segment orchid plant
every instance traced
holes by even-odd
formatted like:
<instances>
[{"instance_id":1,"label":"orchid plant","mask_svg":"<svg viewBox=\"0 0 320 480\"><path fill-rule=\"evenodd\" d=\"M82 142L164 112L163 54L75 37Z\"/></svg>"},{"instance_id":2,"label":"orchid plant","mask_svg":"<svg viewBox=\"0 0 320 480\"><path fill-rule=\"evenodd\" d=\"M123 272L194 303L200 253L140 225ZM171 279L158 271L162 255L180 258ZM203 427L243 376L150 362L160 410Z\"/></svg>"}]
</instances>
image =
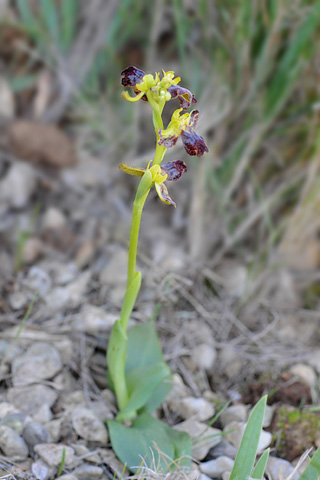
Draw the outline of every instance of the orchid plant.
<instances>
[{"instance_id":1,"label":"orchid plant","mask_svg":"<svg viewBox=\"0 0 320 480\"><path fill-rule=\"evenodd\" d=\"M198 122L199 110L193 110L189 113L182 113L198 102L189 90L178 85L181 80L172 71L157 73L153 76L133 66L129 66L122 73L122 86L131 88L136 96L131 96L127 90L122 93L122 97L131 102L144 101L149 103L153 112L153 121L156 137L156 147L154 157L144 169L121 164L119 168L125 173L141 178L134 201L129 246L127 286L119 319L114 324L108 345L107 358L109 381L115 393L119 411L116 419L107 422L112 446L118 457L134 473L142 463L153 468L164 469L172 468L170 462L183 464L186 469L190 468L191 454L191 441L188 434L174 429L156 419L151 412L157 408L171 389L172 381L170 369L165 363L153 321L133 327L128 332L128 324L141 284L141 273L136 270L136 263L139 231L142 211L150 190L154 186L162 203L177 207L169 194L165 182L178 180L188 168L183 160L162 163L167 149L173 147L180 136L188 155L201 157L208 149L205 141L195 130ZM177 98L181 107L175 110L168 125L164 128L162 115L165 103Z\"/></svg>"}]
</instances>

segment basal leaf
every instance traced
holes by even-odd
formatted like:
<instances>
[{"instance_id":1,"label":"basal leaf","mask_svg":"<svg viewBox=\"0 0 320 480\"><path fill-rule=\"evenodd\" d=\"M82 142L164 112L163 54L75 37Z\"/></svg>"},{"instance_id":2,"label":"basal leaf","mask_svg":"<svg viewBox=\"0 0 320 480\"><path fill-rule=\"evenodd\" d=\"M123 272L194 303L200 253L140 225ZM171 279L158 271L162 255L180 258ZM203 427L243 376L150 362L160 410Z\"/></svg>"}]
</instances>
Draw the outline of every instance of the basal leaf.
<instances>
[{"instance_id":1,"label":"basal leaf","mask_svg":"<svg viewBox=\"0 0 320 480\"><path fill-rule=\"evenodd\" d=\"M135 326L128 331L128 342L126 366L126 371L129 372L138 367L151 365L156 363L163 362L163 356L159 340L153 322L149 322L144 324Z\"/></svg>"},{"instance_id":2,"label":"basal leaf","mask_svg":"<svg viewBox=\"0 0 320 480\"><path fill-rule=\"evenodd\" d=\"M250 416L245 430L242 439L235 461L229 480L242 480L248 478L251 474L256 457L258 444L262 428L267 398L265 395L255 406Z\"/></svg>"},{"instance_id":3,"label":"basal leaf","mask_svg":"<svg viewBox=\"0 0 320 480\"><path fill-rule=\"evenodd\" d=\"M269 456L270 449L267 449L259 459L253 471L252 475L252 479L255 480L262 480L263 478L266 466Z\"/></svg>"},{"instance_id":4,"label":"basal leaf","mask_svg":"<svg viewBox=\"0 0 320 480\"><path fill-rule=\"evenodd\" d=\"M320 447L319 447L314 454L309 464L306 468L305 470L299 478L299 480L318 480L320 476Z\"/></svg>"}]
</instances>

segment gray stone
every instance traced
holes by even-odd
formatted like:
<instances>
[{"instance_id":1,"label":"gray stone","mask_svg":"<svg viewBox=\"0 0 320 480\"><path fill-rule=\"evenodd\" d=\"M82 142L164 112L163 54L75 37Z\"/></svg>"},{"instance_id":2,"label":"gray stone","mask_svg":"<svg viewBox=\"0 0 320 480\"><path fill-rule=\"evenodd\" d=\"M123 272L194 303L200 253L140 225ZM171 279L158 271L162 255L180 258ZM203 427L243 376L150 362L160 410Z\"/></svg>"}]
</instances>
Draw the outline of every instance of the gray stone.
<instances>
[{"instance_id":1,"label":"gray stone","mask_svg":"<svg viewBox=\"0 0 320 480\"><path fill-rule=\"evenodd\" d=\"M317 376L314 369L310 366L305 364L300 363L295 365L294 365L290 368L290 372L294 375L296 376L304 382L312 389L316 387L317 385Z\"/></svg>"},{"instance_id":2,"label":"gray stone","mask_svg":"<svg viewBox=\"0 0 320 480\"><path fill-rule=\"evenodd\" d=\"M13 382L14 386L25 385L54 377L62 368L62 363L59 352L55 347L48 343L43 342L39 342L31 345L31 346L26 352L26 353L14 359L12 364Z\"/></svg>"},{"instance_id":3,"label":"gray stone","mask_svg":"<svg viewBox=\"0 0 320 480\"><path fill-rule=\"evenodd\" d=\"M213 478L221 478L223 473L226 472L231 472L232 468L233 468L234 460L233 460L226 456L221 456L219 458L205 462L200 464L200 471L208 475Z\"/></svg>"},{"instance_id":4,"label":"gray stone","mask_svg":"<svg viewBox=\"0 0 320 480\"><path fill-rule=\"evenodd\" d=\"M28 288L38 293L42 297L46 297L52 286L52 282L50 277L48 273L43 269L35 265L30 268L26 277L24 283Z\"/></svg>"},{"instance_id":5,"label":"gray stone","mask_svg":"<svg viewBox=\"0 0 320 480\"><path fill-rule=\"evenodd\" d=\"M78 467L72 472L76 477L79 480L98 480L102 477L103 473L103 469L100 467L91 465L84 463Z\"/></svg>"},{"instance_id":6,"label":"gray stone","mask_svg":"<svg viewBox=\"0 0 320 480\"><path fill-rule=\"evenodd\" d=\"M31 422L28 422L23 431L23 437L26 443L32 451L34 446L40 443L48 443L50 439L50 436L48 432L44 426L34 421L29 421Z\"/></svg>"},{"instance_id":7,"label":"gray stone","mask_svg":"<svg viewBox=\"0 0 320 480\"><path fill-rule=\"evenodd\" d=\"M79 480L74 475L70 474L65 474L67 475L63 475L56 478L56 480Z\"/></svg>"},{"instance_id":8,"label":"gray stone","mask_svg":"<svg viewBox=\"0 0 320 480\"><path fill-rule=\"evenodd\" d=\"M191 357L195 365L202 369L209 371L213 368L215 362L217 357L217 352L215 348L211 345L207 343L203 343L197 346L196 346L192 353Z\"/></svg>"},{"instance_id":9,"label":"gray stone","mask_svg":"<svg viewBox=\"0 0 320 480\"><path fill-rule=\"evenodd\" d=\"M25 425L26 419L26 414L22 413L11 413L13 414L9 414L3 418L0 422L0 425L4 425L10 427L20 435L21 435Z\"/></svg>"},{"instance_id":10,"label":"gray stone","mask_svg":"<svg viewBox=\"0 0 320 480\"><path fill-rule=\"evenodd\" d=\"M246 422L248 418L248 408L246 405L240 404L238 405L232 405L226 408L221 414L219 418L221 423L223 427L227 425L229 423L233 421L242 422Z\"/></svg>"},{"instance_id":11,"label":"gray stone","mask_svg":"<svg viewBox=\"0 0 320 480\"><path fill-rule=\"evenodd\" d=\"M219 429L213 428L205 424L195 420L190 419L175 426L175 430L183 431L187 432L190 436L192 440L192 457L198 460L202 460L208 453L210 449L220 443L222 437L222 433Z\"/></svg>"},{"instance_id":12,"label":"gray stone","mask_svg":"<svg viewBox=\"0 0 320 480\"><path fill-rule=\"evenodd\" d=\"M269 456L266 468L266 473L268 473L272 480L278 480L281 478L288 478L290 474L292 474L294 467L286 460L275 457ZM291 477L290 475L290 480L298 480L299 476L299 472L295 472L295 474Z\"/></svg>"},{"instance_id":13,"label":"gray stone","mask_svg":"<svg viewBox=\"0 0 320 480\"><path fill-rule=\"evenodd\" d=\"M53 288L45 298L46 303L50 309L54 310L58 310L67 307L77 307L82 303L91 275L91 271L85 271L74 280L64 287L61 286Z\"/></svg>"},{"instance_id":14,"label":"gray stone","mask_svg":"<svg viewBox=\"0 0 320 480\"><path fill-rule=\"evenodd\" d=\"M79 444L73 444L70 446L74 449L75 453L79 459L80 460L84 459L92 464L97 464L97 465L101 463L101 460L100 455L96 452L98 451L91 452L85 445Z\"/></svg>"},{"instance_id":15,"label":"gray stone","mask_svg":"<svg viewBox=\"0 0 320 480\"><path fill-rule=\"evenodd\" d=\"M5 402L0 402L0 419L2 419L6 417L8 415L19 413L19 409L18 411L11 403Z\"/></svg>"},{"instance_id":16,"label":"gray stone","mask_svg":"<svg viewBox=\"0 0 320 480\"><path fill-rule=\"evenodd\" d=\"M52 418L53 416L50 406L48 404L44 404L35 412L34 412L32 416L33 420L37 422L37 423L44 424L48 423Z\"/></svg>"},{"instance_id":17,"label":"gray stone","mask_svg":"<svg viewBox=\"0 0 320 480\"><path fill-rule=\"evenodd\" d=\"M34 447L34 450L45 463L50 467L60 467L64 454L64 465L69 468L73 463L75 459L74 452L73 448L62 444L42 443L44 444L39 444Z\"/></svg>"},{"instance_id":18,"label":"gray stone","mask_svg":"<svg viewBox=\"0 0 320 480\"><path fill-rule=\"evenodd\" d=\"M179 416L186 420L192 417L197 420L201 421L205 421L213 417L215 412L213 404L204 398L186 397L173 400L168 404L171 409L172 410L179 414Z\"/></svg>"},{"instance_id":19,"label":"gray stone","mask_svg":"<svg viewBox=\"0 0 320 480\"><path fill-rule=\"evenodd\" d=\"M222 438L221 442L216 446L210 450L210 456L214 459L218 458L222 456L226 456L232 459L235 459L238 451L238 449L224 438Z\"/></svg>"},{"instance_id":20,"label":"gray stone","mask_svg":"<svg viewBox=\"0 0 320 480\"><path fill-rule=\"evenodd\" d=\"M67 219L65 215L60 210L52 206L48 208L44 214L42 221L42 229L45 230L58 230L66 226L67 224Z\"/></svg>"},{"instance_id":21,"label":"gray stone","mask_svg":"<svg viewBox=\"0 0 320 480\"><path fill-rule=\"evenodd\" d=\"M51 407L56 400L58 396L56 392L51 388L47 386L43 385L31 385L33 386L14 387L9 389L7 395L9 401L18 409L26 414L33 415L44 405Z\"/></svg>"},{"instance_id":22,"label":"gray stone","mask_svg":"<svg viewBox=\"0 0 320 480\"><path fill-rule=\"evenodd\" d=\"M87 440L92 441L96 441L105 444L108 442L108 436L106 428L104 425L96 416L91 410L81 407L74 409L72 415L72 424L74 429L79 436Z\"/></svg>"},{"instance_id":23,"label":"gray stone","mask_svg":"<svg viewBox=\"0 0 320 480\"><path fill-rule=\"evenodd\" d=\"M37 480L47 480L53 476L55 470L51 467L51 468L44 462L41 459L33 463L31 469L33 474Z\"/></svg>"},{"instance_id":24,"label":"gray stone","mask_svg":"<svg viewBox=\"0 0 320 480\"><path fill-rule=\"evenodd\" d=\"M35 169L26 163L18 162L14 162L6 175L0 183L0 204L3 203L9 207L18 208L22 208L26 206L35 190L36 186L36 174Z\"/></svg>"},{"instance_id":25,"label":"gray stone","mask_svg":"<svg viewBox=\"0 0 320 480\"><path fill-rule=\"evenodd\" d=\"M94 305L85 304L82 309L78 317L73 324L73 329L94 335L98 334L100 332L106 332L110 331L114 323L120 316L117 314L106 312L103 308L94 306Z\"/></svg>"},{"instance_id":26,"label":"gray stone","mask_svg":"<svg viewBox=\"0 0 320 480\"><path fill-rule=\"evenodd\" d=\"M7 426L3 425L4 426L0 426L0 448L6 456L13 458L16 460L26 459L29 453L28 448L25 442L21 436L11 428Z\"/></svg>"},{"instance_id":27,"label":"gray stone","mask_svg":"<svg viewBox=\"0 0 320 480\"><path fill-rule=\"evenodd\" d=\"M10 305L13 310L19 310L27 305L30 301L28 296L26 292L20 291L16 291L9 296L9 301Z\"/></svg>"},{"instance_id":28,"label":"gray stone","mask_svg":"<svg viewBox=\"0 0 320 480\"><path fill-rule=\"evenodd\" d=\"M239 448L246 427L246 423L242 422L232 421L224 427L225 438L237 448ZM261 453L264 450L271 444L272 438L272 433L262 430L260 436L258 444L257 453Z\"/></svg>"}]
</instances>

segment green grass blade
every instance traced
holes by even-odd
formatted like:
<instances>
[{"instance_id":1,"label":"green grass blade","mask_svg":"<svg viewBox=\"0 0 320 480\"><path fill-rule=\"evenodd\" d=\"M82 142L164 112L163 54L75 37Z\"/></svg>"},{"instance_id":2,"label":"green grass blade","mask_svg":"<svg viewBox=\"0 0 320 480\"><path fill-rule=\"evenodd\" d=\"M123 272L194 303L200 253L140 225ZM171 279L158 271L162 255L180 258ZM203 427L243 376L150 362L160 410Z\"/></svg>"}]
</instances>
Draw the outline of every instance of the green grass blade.
<instances>
[{"instance_id":1,"label":"green grass blade","mask_svg":"<svg viewBox=\"0 0 320 480\"><path fill-rule=\"evenodd\" d=\"M51 39L55 41L56 45L58 45L61 37L60 33L60 29L58 13L56 5L52 0L41 0L39 3L42 15L43 22L47 32L49 32ZM63 3L69 2L69 0L65 0Z\"/></svg>"},{"instance_id":2,"label":"green grass blade","mask_svg":"<svg viewBox=\"0 0 320 480\"><path fill-rule=\"evenodd\" d=\"M247 478L251 475L252 470L256 457L258 444L262 428L266 404L267 396L263 396L254 408L250 416L245 430L243 436L235 461L229 480L243 480Z\"/></svg>"},{"instance_id":3,"label":"green grass blade","mask_svg":"<svg viewBox=\"0 0 320 480\"><path fill-rule=\"evenodd\" d=\"M61 2L61 43L65 51L70 47L75 36L76 31L77 17L77 13L80 6L78 0L65 0Z\"/></svg>"},{"instance_id":4,"label":"green grass blade","mask_svg":"<svg viewBox=\"0 0 320 480\"><path fill-rule=\"evenodd\" d=\"M298 480L318 480L320 476L320 447L319 447L314 454L309 464Z\"/></svg>"},{"instance_id":5,"label":"green grass blade","mask_svg":"<svg viewBox=\"0 0 320 480\"><path fill-rule=\"evenodd\" d=\"M270 448L268 448L263 454L258 461L255 467L254 468L252 475L252 479L255 480L262 480L265 470L266 466L269 456Z\"/></svg>"},{"instance_id":6,"label":"green grass blade","mask_svg":"<svg viewBox=\"0 0 320 480\"><path fill-rule=\"evenodd\" d=\"M21 18L22 24L23 22L23 27L27 29L28 31L33 33L33 35L37 35L39 31L39 25L35 18L35 17L27 1L25 0L17 0L16 4L18 9L19 14Z\"/></svg>"}]
</instances>

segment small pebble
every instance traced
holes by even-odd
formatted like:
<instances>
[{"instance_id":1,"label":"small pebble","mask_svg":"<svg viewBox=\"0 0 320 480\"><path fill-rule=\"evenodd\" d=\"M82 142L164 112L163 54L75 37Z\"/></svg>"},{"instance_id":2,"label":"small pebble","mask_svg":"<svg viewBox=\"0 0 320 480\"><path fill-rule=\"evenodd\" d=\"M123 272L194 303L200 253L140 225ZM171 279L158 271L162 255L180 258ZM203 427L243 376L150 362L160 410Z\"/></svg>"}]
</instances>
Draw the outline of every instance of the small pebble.
<instances>
[{"instance_id":1,"label":"small pebble","mask_svg":"<svg viewBox=\"0 0 320 480\"><path fill-rule=\"evenodd\" d=\"M0 402L0 420L4 418L8 415L16 413L20 413L19 412L11 403L5 402Z\"/></svg>"},{"instance_id":2,"label":"small pebble","mask_svg":"<svg viewBox=\"0 0 320 480\"><path fill-rule=\"evenodd\" d=\"M5 455L12 458L16 460L20 459L26 459L29 453L28 448L25 442L21 436L11 428L7 426L3 425L4 426L0 426L0 448Z\"/></svg>"},{"instance_id":3,"label":"small pebble","mask_svg":"<svg viewBox=\"0 0 320 480\"><path fill-rule=\"evenodd\" d=\"M30 289L34 291L42 297L46 296L50 290L52 286L52 282L50 277L46 271L36 265L35 265L30 268L26 277L24 281L25 285Z\"/></svg>"},{"instance_id":4,"label":"small pebble","mask_svg":"<svg viewBox=\"0 0 320 480\"><path fill-rule=\"evenodd\" d=\"M42 221L42 229L45 230L58 230L66 226L67 224L67 219L65 215L58 209L54 207L49 207L45 213L44 214Z\"/></svg>"},{"instance_id":5,"label":"small pebble","mask_svg":"<svg viewBox=\"0 0 320 480\"><path fill-rule=\"evenodd\" d=\"M96 441L105 444L108 442L108 437L107 430L103 423L99 420L91 410L81 407L75 409L72 413L72 424L74 429L79 436L87 440L92 441Z\"/></svg>"},{"instance_id":6,"label":"small pebble","mask_svg":"<svg viewBox=\"0 0 320 480\"><path fill-rule=\"evenodd\" d=\"M224 427L225 438L237 448L239 448L246 426L246 423L242 422L232 421ZM271 444L272 438L272 434L263 430L261 432L257 450L259 454L264 450Z\"/></svg>"},{"instance_id":7,"label":"small pebble","mask_svg":"<svg viewBox=\"0 0 320 480\"><path fill-rule=\"evenodd\" d=\"M15 161L5 176L0 183L0 203L8 204L8 207L18 208L20 209L26 207L37 186L36 173L34 168L22 162Z\"/></svg>"},{"instance_id":8,"label":"small pebble","mask_svg":"<svg viewBox=\"0 0 320 480\"><path fill-rule=\"evenodd\" d=\"M221 414L219 418L222 425L224 427L229 423L233 421L242 422L246 422L248 418L248 408L247 406L242 404L237 404L239 405L232 405L226 408Z\"/></svg>"},{"instance_id":9,"label":"small pebble","mask_svg":"<svg viewBox=\"0 0 320 480\"><path fill-rule=\"evenodd\" d=\"M197 346L196 346L192 353L191 357L193 362L198 368L203 369L208 371L212 370L217 357L217 352L215 348L211 345L207 343L203 343Z\"/></svg>"},{"instance_id":10,"label":"small pebble","mask_svg":"<svg viewBox=\"0 0 320 480\"><path fill-rule=\"evenodd\" d=\"M11 413L13 414L9 414L3 418L0 422L0 425L4 425L9 427L11 428L20 435L22 434L25 425L26 419L26 414L22 413Z\"/></svg>"},{"instance_id":11,"label":"small pebble","mask_svg":"<svg viewBox=\"0 0 320 480\"><path fill-rule=\"evenodd\" d=\"M42 443L48 443L50 439L50 436L48 432L44 426L34 421L29 421L31 422L28 422L23 431L23 437L29 448L32 450L35 445Z\"/></svg>"},{"instance_id":12,"label":"small pebble","mask_svg":"<svg viewBox=\"0 0 320 480\"><path fill-rule=\"evenodd\" d=\"M295 365L294 365L290 368L290 372L295 376L296 376L304 382L311 388L315 388L317 384L317 376L314 369L310 366L305 364L300 363Z\"/></svg>"},{"instance_id":13,"label":"small pebble","mask_svg":"<svg viewBox=\"0 0 320 480\"><path fill-rule=\"evenodd\" d=\"M224 438L222 438L221 442L216 446L210 450L210 456L214 459L218 458L222 456L226 456L232 459L235 459L238 449Z\"/></svg>"},{"instance_id":14,"label":"small pebble","mask_svg":"<svg viewBox=\"0 0 320 480\"><path fill-rule=\"evenodd\" d=\"M12 363L13 382L14 386L24 385L52 378L62 369L62 362L58 350L51 344L43 342L38 342L31 345L29 349L22 355L14 359Z\"/></svg>"},{"instance_id":15,"label":"small pebble","mask_svg":"<svg viewBox=\"0 0 320 480\"><path fill-rule=\"evenodd\" d=\"M86 304L82 308L80 314L73 324L73 329L77 331L81 331L90 334L96 335L100 332L106 332L110 331L113 325L119 316L118 314L106 312L103 308L92 305Z\"/></svg>"},{"instance_id":16,"label":"small pebble","mask_svg":"<svg viewBox=\"0 0 320 480\"><path fill-rule=\"evenodd\" d=\"M183 431L187 432L190 436L193 442L192 453L192 457L198 460L202 460L208 454L209 450L215 446L220 443L222 437L221 433L223 433L218 429L210 427L207 425L198 421L190 419L183 422L175 426L175 430Z\"/></svg>"},{"instance_id":17,"label":"small pebble","mask_svg":"<svg viewBox=\"0 0 320 480\"><path fill-rule=\"evenodd\" d=\"M103 473L103 469L100 467L91 465L84 463L78 467L72 472L76 477L79 480L98 480L102 477Z\"/></svg>"},{"instance_id":18,"label":"small pebble","mask_svg":"<svg viewBox=\"0 0 320 480\"><path fill-rule=\"evenodd\" d=\"M271 456L270 455L267 464L266 471L270 476L272 480L278 480L281 478L285 479L291 474L294 469L294 467L286 460ZM299 474L297 471L289 480L298 480Z\"/></svg>"},{"instance_id":19,"label":"small pebble","mask_svg":"<svg viewBox=\"0 0 320 480\"><path fill-rule=\"evenodd\" d=\"M49 422L53 417L52 411L49 405L48 404L44 404L35 412L34 412L32 416L33 420L41 424L45 424Z\"/></svg>"},{"instance_id":20,"label":"small pebble","mask_svg":"<svg viewBox=\"0 0 320 480\"><path fill-rule=\"evenodd\" d=\"M33 263L42 255L43 251L43 245L41 240L37 237L31 237L29 238L28 238L23 246L22 255L22 259L24 264L31 264Z\"/></svg>"},{"instance_id":21,"label":"small pebble","mask_svg":"<svg viewBox=\"0 0 320 480\"><path fill-rule=\"evenodd\" d=\"M56 480L78 480L78 478L71 474L65 474L67 475L63 475L56 478Z\"/></svg>"},{"instance_id":22,"label":"small pebble","mask_svg":"<svg viewBox=\"0 0 320 480\"><path fill-rule=\"evenodd\" d=\"M213 478L221 478L223 473L226 472L231 472L232 468L233 468L234 460L233 460L226 456L221 456L219 458L205 462L200 464L200 468L201 472L202 472Z\"/></svg>"},{"instance_id":23,"label":"small pebble","mask_svg":"<svg viewBox=\"0 0 320 480\"><path fill-rule=\"evenodd\" d=\"M34 447L34 450L45 463L50 467L59 467L62 461L64 454L64 465L67 467L71 465L74 461L75 457L74 456L74 450L70 447L62 444L45 443L39 444Z\"/></svg>"},{"instance_id":24,"label":"small pebble","mask_svg":"<svg viewBox=\"0 0 320 480\"><path fill-rule=\"evenodd\" d=\"M19 291L12 293L9 297L9 301L10 305L13 310L19 310L27 305L30 301L28 296L26 292L20 291Z\"/></svg>"},{"instance_id":25,"label":"small pebble","mask_svg":"<svg viewBox=\"0 0 320 480\"><path fill-rule=\"evenodd\" d=\"M215 412L213 404L203 398L185 397L170 402L169 407L174 411L182 418L188 420L191 416L200 421L205 421L212 418Z\"/></svg>"},{"instance_id":26,"label":"small pebble","mask_svg":"<svg viewBox=\"0 0 320 480\"><path fill-rule=\"evenodd\" d=\"M31 469L33 474L37 480L47 480L51 477L52 477L54 473L54 470L51 466L51 468L47 465L41 459L34 462L33 461L32 467Z\"/></svg>"}]
</instances>

